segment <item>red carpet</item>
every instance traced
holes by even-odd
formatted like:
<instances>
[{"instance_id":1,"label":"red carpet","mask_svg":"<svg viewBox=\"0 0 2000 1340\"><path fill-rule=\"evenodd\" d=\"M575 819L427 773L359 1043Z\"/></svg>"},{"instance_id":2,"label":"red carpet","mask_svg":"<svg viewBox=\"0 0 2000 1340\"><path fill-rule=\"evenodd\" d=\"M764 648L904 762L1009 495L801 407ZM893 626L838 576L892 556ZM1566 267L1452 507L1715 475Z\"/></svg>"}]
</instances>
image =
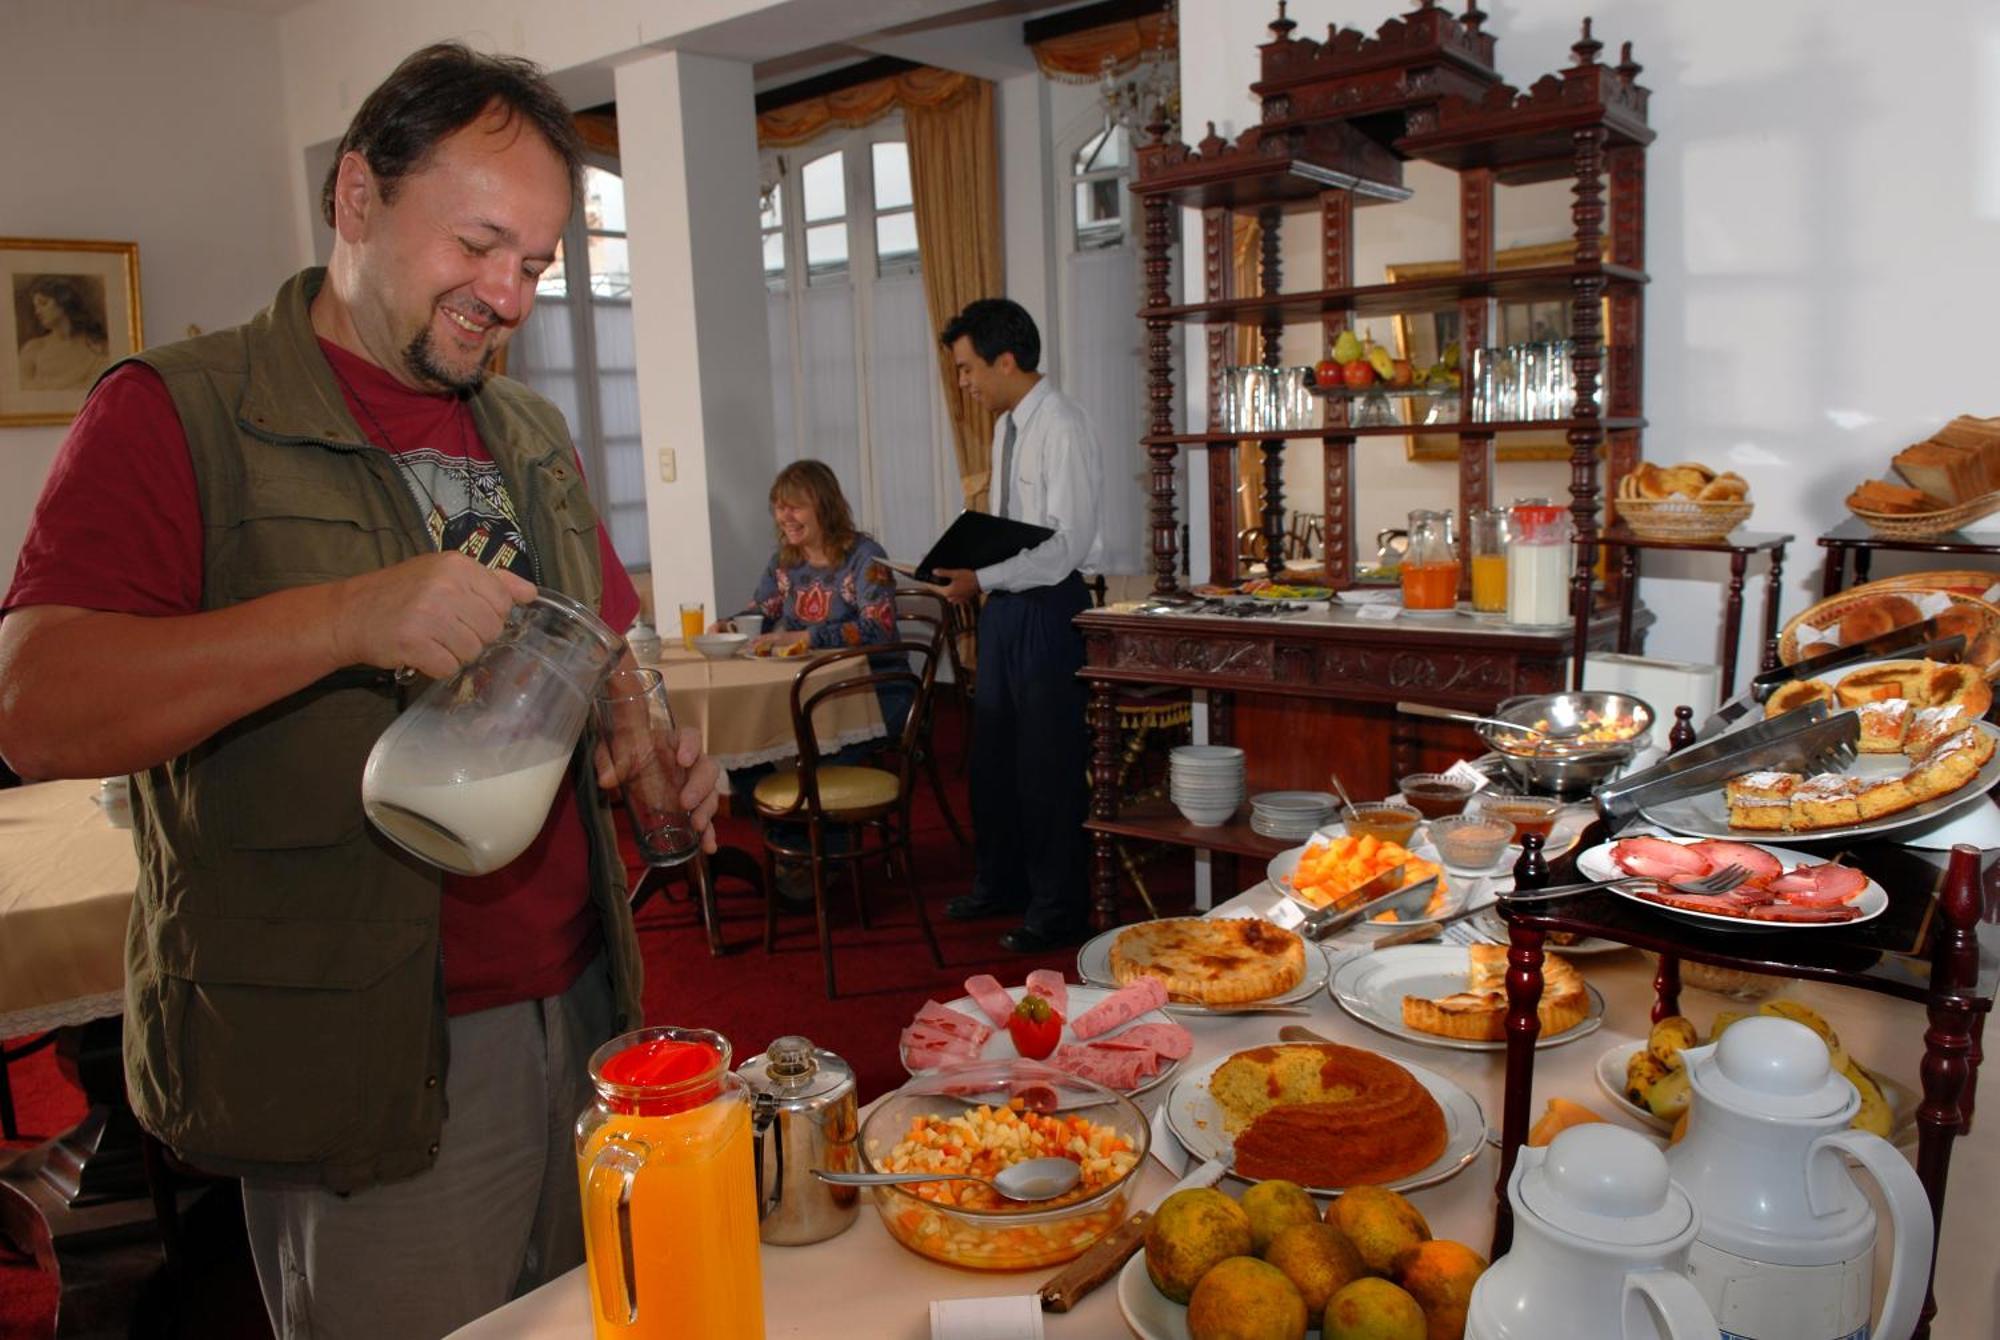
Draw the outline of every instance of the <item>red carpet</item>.
<instances>
[{"instance_id":1,"label":"red carpet","mask_svg":"<svg viewBox=\"0 0 2000 1340\"><path fill-rule=\"evenodd\" d=\"M920 787L913 834L918 882L947 963L942 970L933 964L900 882L885 879L878 862L866 868L870 929L858 926L846 882L837 880L830 896L839 999L825 1000L814 919L810 913L783 913L776 953L767 957L762 945L762 903L746 885L722 881L718 900L728 955L711 958L692 905L677 882L669 900L656 895L641 908L637 920L647 973L645 1002L648 1021L714 1028L730 1038L739 1064L785 1033L802 1033L854 1066L863 1103L907 1079L897 1057L897 1034L926 998L956 998L969 974L989 971L1011 986L1034 967L1055 967L1075 979L1073 947L1037 957L1012 956L996 944L1011 922L954 923L943 916L944 903L969 889L972 862L947 829L927 784ZM81 1096L58 1071L52 1051L46 1050L9 1069L25 1143L33 1143L66 1129L84 1114ZM43 1340L52 1333L55 1289L32 1263L0 1244L0 1340ZM1148 883L1164 910L1187 906L1191 887L1190 860L1179 853L1148 868ZM963 779L956 776L958 723L941 710L937 739L952 810L965 825L968 811ZM752 853L760 851L754 824L725 818L720 826L723 840Z\"/></svg>"}]
</instances>

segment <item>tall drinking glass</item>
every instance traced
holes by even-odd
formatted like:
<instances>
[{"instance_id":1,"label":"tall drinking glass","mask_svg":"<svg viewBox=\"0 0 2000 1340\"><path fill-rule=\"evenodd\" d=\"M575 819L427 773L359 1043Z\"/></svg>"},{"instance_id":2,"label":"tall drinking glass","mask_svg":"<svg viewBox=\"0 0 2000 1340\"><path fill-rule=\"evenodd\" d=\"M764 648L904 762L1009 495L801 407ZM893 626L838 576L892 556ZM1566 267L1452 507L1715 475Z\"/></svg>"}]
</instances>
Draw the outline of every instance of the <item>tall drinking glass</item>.
<instances>
[{"instance_id":1,"label":"tall drinking glass","mask_svg":"<svg viewBox=\"0 0 2000 1340\"><path fill-rule=\"evenodd\" d=\"M597 697L596 710L601 736L610 751L638 848L645 862L656 867L676 866L694 855L699 841L681 797L686 775L677 758L677 733L661 672L650 669L621 669L612 673Z\"/></svg>"},{"instance_id":2,"label":"tall drinking glass","mask_svg":"<svg viewBox=\"0 0 2000 1340\"><path fill-rule=\"evenodd\" d=\"M685 602L679 605L681 631L684 649L693 651L695 639L703 634L706 626L704 602Z\"/></svg>"},{"instance_id":3,"label":"tall drinking glass","mask_svg":"<svg viewBox=\"0 0 2000 1340\"><path fill-rule=\"evenodd\" d=\"M1507 606L1507 566L1508 512L1500 508L1474 509L1470 516L1471 587L1473 610L1480 613L1505 613Z\"/></svg>"}]
</instances>

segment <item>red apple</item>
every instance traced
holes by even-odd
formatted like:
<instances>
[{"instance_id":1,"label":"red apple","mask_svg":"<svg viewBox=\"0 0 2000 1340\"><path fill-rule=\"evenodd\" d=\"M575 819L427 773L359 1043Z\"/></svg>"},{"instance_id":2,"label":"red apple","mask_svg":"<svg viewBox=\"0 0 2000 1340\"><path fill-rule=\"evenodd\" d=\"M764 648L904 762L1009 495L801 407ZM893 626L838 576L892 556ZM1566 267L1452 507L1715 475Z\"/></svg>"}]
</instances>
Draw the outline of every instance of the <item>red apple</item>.
<instances>
[{"instance_id":1,"label":"red apple","mask_svg":"<svg viewBox=\"0 0 2000 1340\"><path fill-rule=\"evenodd\" d=\"M1341 370L1343 380L1348 387L1356 389L1366 388L1374 384L1377 379L1375 371L1366 359L1360 359L1343 366Z\"/></svg>"},{"instance_id":2,"label":"red apple","mask_svg":"<svg viewBox=\"0 0 2000 1340\"><path fill-rule=\"evenodd\" d=\"M1407 388L1413 384L1415 377L1415 371L1412 363L1406 359L1394 359L1393 363L1394 373L1389 384L1397 388Z\"/></svg>"},{"instance_id":3,"label":"red apple","mask_svg":"<svg viewBox=\"0 0 2000 1340\"><path fill-rule=\"evenodd\" d=\"M1330 358L1326 358L1319 361L1314 367L1314 384L1322 387L1339 385L1342 379L1340 365Z\"/></svg>"}]
</instances>

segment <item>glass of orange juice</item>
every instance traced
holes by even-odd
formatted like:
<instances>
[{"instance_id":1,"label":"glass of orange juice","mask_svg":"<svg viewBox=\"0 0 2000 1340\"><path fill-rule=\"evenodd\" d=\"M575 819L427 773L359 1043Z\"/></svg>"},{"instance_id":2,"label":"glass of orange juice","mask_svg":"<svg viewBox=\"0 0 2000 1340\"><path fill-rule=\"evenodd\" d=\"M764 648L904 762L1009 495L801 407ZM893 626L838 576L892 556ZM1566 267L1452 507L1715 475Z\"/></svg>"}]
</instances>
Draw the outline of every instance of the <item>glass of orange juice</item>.
<instances>
[{"instance_id":1,"label":"glass of orange juice","mask_svg":"<svg viewBox=\"0 0 2000 1340\"><path fill-rule=\"evenodd\" d=\"M688 650L694 650L695 639L703 634L706 627L704 602L682 602L679 607L681 632L684 648Z\"/></svg>"},{"instance_id":2,"label":"glass of orange juice","mask_svg":"<svg viewBox=\"0 0 2000 1340\"><path fill-rule=\"evenodd\" d=\"M1471 575L1472 606L1475 612L1504 614L1506 609L1508 512L1500 508L1475 509L1470 517Z\"/></svg>"},{"instance_id":3,"label":"glass of orange juice","mask_svg":"<svg viewBox=\"0 0 2000 1340\"><path fill-rule=\"evenodd\" d=\"M730 1043L718 1033L701 1029L650 1027L620 1036L596 1050L589 1064L597 1095L578 1120L575 1132L594 1340L660 1340L698 1336L708 1340L747 1340L764 1335L752 1103L748 1083L730 1070Z\"/></svg>"}]
</instances>

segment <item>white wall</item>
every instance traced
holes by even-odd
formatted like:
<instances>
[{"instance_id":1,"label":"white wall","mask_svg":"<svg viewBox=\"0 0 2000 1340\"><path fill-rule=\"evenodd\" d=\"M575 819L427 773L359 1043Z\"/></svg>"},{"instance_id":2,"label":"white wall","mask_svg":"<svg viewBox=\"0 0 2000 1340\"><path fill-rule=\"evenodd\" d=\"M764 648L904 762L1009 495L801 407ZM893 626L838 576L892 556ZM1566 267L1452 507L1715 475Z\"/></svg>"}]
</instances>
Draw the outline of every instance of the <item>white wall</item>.
<instances>
[{"instance_id":1,"label":"white wall","mask_svg":"<svg viewBox=\"0 0 2000 1340\"><path fill-rule=\"evenodd\" d=\"M0 112L0 182L0 237L137 241L145 338L152 345L180 338L191 324L208 329L234 324L266 305L294 263L283 129L274 113L281 100L276 21L236 12L127 0L10 0L0 6ZM65 429L60 427L0 427L0 566L10 575L32 508Z\"/></svg>"},{"instance_id":2,"label":"white wall","mask_svg":"<svg viewBox=\"0 0 2000 1340\"><path fill-rule=\"evenodd\" d=\"M1540 0L1499 7L1489 22L1501 72L1520 87L1567 64L1581 17L1590 12L1607 61L1630 39L1652 93L1647 226L1646 456L1664 460L1698 459L1745 475L1758 505L1751 528L1793 532L1781 609L1787 616L1817 596L1820 553L1813 538L1846 517L1841 501L1858 479L1882 473L1891 454L1959 413L2000 414L2000 392L1991 375L1990 297L2000 290L2000 10L1982 0L1935 0L1917 21L1898 22L1879 7L1776 0L1750 6L1728 0ZM1213 54L1212 62L1184 61L1184 118L1193 139L1211 118L1231 137L1257 119L1249 93L1269 8L1224 0L1181 0L1183 49ZM1654 653L1705 661L1717 647L1723 579L1718 560L1686 560L1675 577L1648 578L1642 596L1661 618L1650 645ZM1302 0L1291 8L1303 34L1322 38L1331 19L1369 31L1408 5L1400 0ZM1377 523L1364 492L1362 530ZM1756 581L1745 628L1757 627Z\"/></svg>"}]
</instances>

